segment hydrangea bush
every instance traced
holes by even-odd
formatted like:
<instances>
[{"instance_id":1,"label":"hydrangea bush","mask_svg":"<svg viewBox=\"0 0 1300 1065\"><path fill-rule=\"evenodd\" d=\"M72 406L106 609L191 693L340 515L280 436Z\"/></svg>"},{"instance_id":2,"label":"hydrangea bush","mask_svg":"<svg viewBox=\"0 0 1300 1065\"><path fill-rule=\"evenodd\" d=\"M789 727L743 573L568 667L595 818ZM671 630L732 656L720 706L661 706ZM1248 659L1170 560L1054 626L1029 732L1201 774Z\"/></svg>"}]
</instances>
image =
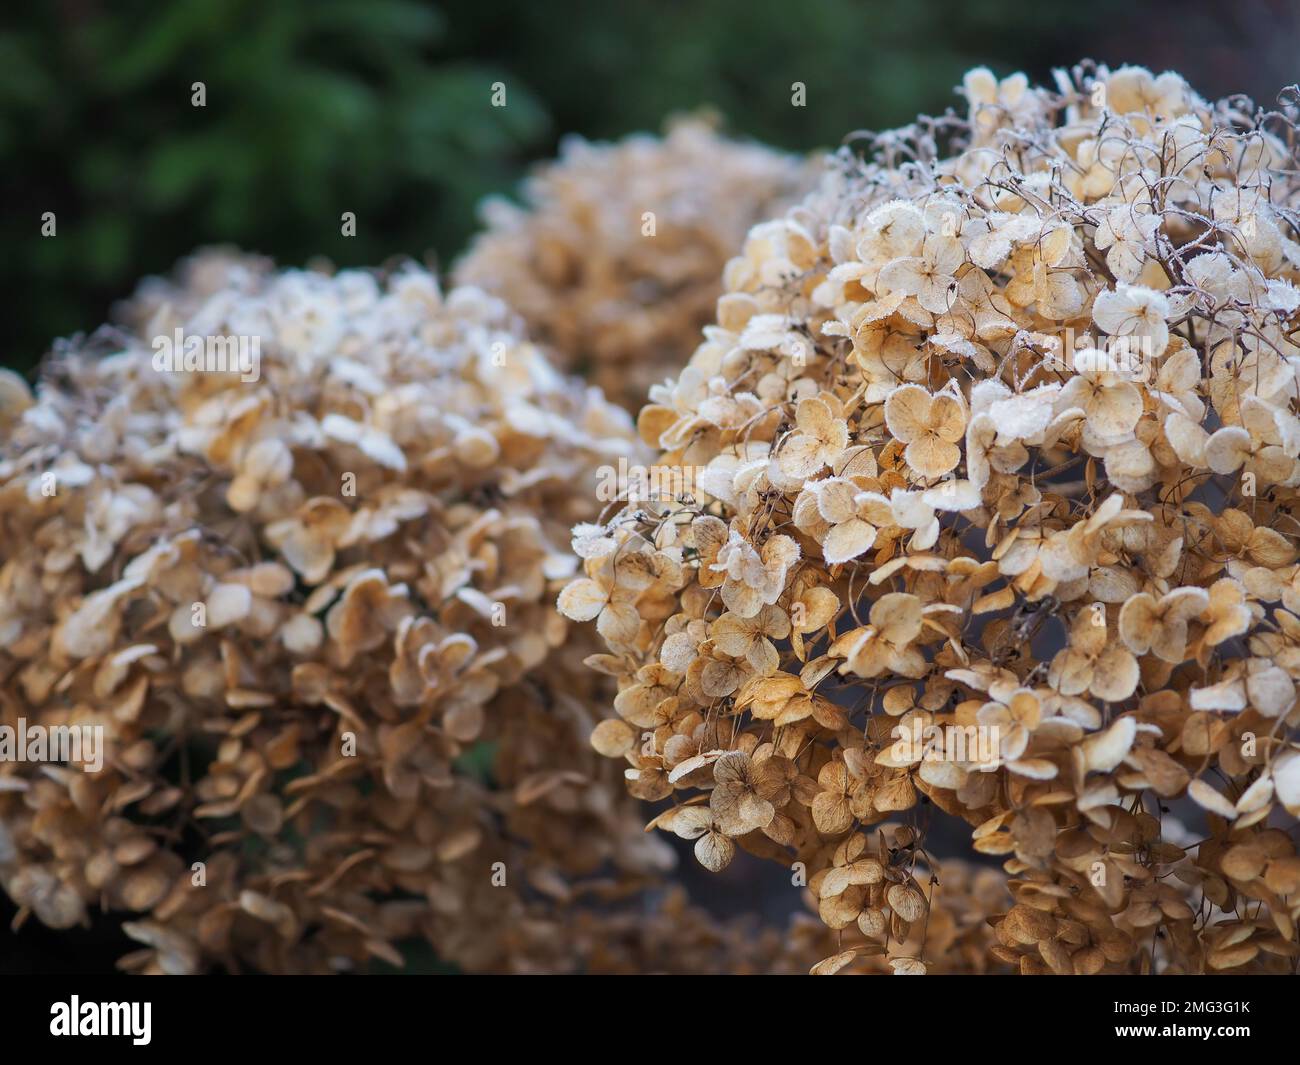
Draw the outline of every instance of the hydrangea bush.
<instances>
[{"instance_id":1,"label":"hydrangea bush","mask_svg":"<svg viewBox=\"0 0 1300 1065\"><path fill-rule=\"evenodd\" d=\"M651 824L693 841L699 862L718 871L741 849L807 869L810 893L841 948L815 971L878 967L918 974L945 958L925 932L935 894L950 884L976 913L975 890L925 846L936 816L967 822L972 853L1003 865L1011 898L987 890L987 962L1029 973L1292 972L1299 947L1300 867L1293 830L1300 806L1296 681L1300 676L1300 305L1294 107L1268 112L1241 98L1205 102L1176 74L1082 66L1045 89L976 69L963 82L968 113L928 119L838 152L818 189L786 214L756 226L726 268L715 321L676 380L651 389L637 426L661 466L689 476L691 490L633 502L573 533L584 570L558 597L562 614L594 625L609 649L588 663L619 682L612 713L592 733L595 750L622 763L633 796L669 803Z\"/></svg>"},{"instance_id":2,"label":"hydrangea bush","mask_svg":"<svg viewBox=\"0 0 1300 1065\"><path fill-rule=\"evenodd\" d=\"M528 187L528 210L498 207L447 294L426 270L303 272L235 252L208 252L141 287L116 326L56 347L35 390L0 372L0 725L91 727L104 737L103 764L0 759L0 885L28 919L65 929L115 910L141 948L120 963L133 972L354 971L424 939L442 961L470 971L1287 973L1297 964L1300 725L1300 272L1294 108L1200 99L1178 75L1083 65L1044 89L976 69L961 87L969 108L850 144L818 166L718 137L699 122L608 147L574 143ZM719 873L743 850L786 866L811 911L783 931L711 918L664 884L672 852L648 827L690 840L700 864ZM602 498L597 486L647 466L633 498ZM943 822L970 838L962 858L935 853ZM569 377L585 368L638 418ZM252 364L209 365L252 342Z\"/></svg>"},{"instance_id":3,"label":"hydrangea bush","mask_svg":"<svg viewBox=\"0 0 1300 1065\"><path fill-rule=\"evenodd\" d=\"M774 215L807 190L815 178L815 165L758 145L725 139L701 118L676 121L662 139L641 134L613 144L593 144L575 136L562 143L560 159L539 169L525 184L522 208L498 199L485 203L486 228L456 268L456 280L502 295L525 320L532 337L552 347L558 363L570 369L581 369L612 398L634 411L642 406L650 386L678 372L713 313L723 268L753 224Z\"/></svg>"}]
</instances>

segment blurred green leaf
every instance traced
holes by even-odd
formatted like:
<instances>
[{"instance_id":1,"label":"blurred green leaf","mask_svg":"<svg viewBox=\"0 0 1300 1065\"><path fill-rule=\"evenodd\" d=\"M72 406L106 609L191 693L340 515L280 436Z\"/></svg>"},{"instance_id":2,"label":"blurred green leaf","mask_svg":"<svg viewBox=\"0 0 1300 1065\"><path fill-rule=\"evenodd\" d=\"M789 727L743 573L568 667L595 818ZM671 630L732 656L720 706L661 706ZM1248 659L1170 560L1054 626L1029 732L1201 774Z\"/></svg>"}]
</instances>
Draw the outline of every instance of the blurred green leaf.
<instances>
[{"instance_id":1,"label":"blurred green leaf","mask_svg":"<svg viewBox=\"0 0 1300 1065\"><path fill-rule=\"evenodd\" d=\"M341 265L378 263L403 254L450 264L476 227L476 204L488 193L512 193L532 162L552 155L560 136L571 131L599 139L659 128L670 113L712 106L734 131L797 151L835 145L850 129L893 125L953 104L952 86L968 66L986 62L1003 73L1020 67L1039 78L1086 50L1087 34L1122 6L1116 0L1028 5L1010 0L913 0L892 4L830 0L796 6L783 0L639 0L500 5L471 0L178 0L162 5L144 0L52 0L15 12L0 34L0 141L6 209L0 217L5 290L23 313L3 316L5 361L25 369L59 336L95 328L144 275L169 270L175 260L206 243L238 244L294 265L323 254ZM48 209L59 216L58 237L42 239L39 218ZM338 219L345 210L358 215L357 236L342 238ZM808 107L791 107L791 83L807 84ZM494 81L506 83L508 107L490 105ZM207 107L190 106L193 83L206 85Z\"/></svg>"}]
</instances>

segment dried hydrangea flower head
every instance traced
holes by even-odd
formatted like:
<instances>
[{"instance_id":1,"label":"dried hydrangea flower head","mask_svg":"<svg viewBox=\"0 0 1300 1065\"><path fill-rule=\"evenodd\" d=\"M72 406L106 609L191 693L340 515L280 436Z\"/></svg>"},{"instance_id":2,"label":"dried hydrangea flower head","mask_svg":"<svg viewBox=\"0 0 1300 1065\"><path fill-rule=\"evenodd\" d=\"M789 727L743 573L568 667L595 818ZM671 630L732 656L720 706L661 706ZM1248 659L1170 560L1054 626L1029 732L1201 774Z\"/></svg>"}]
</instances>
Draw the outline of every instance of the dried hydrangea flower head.
<instances>
[{"instance_id":1,"label":"dried hydrangea flower head","mask_svg":"<svg viewBox=\"0 0 1300 1065\"><path fill-rule=\"evenodd\" d=\"M896 972L922 971L936 951L898 952L930 910L929 820L937 811L970 824L971 851L1003 860L1014 904L996 912L988 960L1027 972L1292 972L1299 949L1300 865L1293 832L1300 805L1296 681L1300 676L1300 345L1300 274L1294 108L1261 112L1239 97L1209 104L1176 75L1081 65L1048 90L976 69L964 79L969 110L873 137L864 159L842 149L819 189L786 215L756 226L727 268L716 319L678 379L653 390L638 427L665 467L691 469L693 492L629 507L577 540L585 571L558 598L566 617L596 620L610 651L591 664L618 677L617 715L596 728L596 749L624 760L633 795L674 802L653 823L692 840L701 863L718 870L741 848L783 862L804 861L821 915L844 945L818 972L885 955Z\"/></svg>"},{"instance_id":2,"label":"dried hydrangea flower head","mask_svg":"<svg viewBox=\"0 0 1300 1065\"><path fill-rule=\"evenodd\" d=\"M208 301L221 293L226 300L236 294L252 295L262 287L276 266L268 257L245 252L232 246L215 245L202 248L180 261L169 275L147 277L138 284L130 298L115 307L115 318L118 323L148 339L183 325Z\"/></svg>"},{"instance_id":3,"label":"dried hydrangea flower head","mask_svg":"<svg viewBox=\"0 0 1300 1065\"><path fill-rule=\"evenodd\" d=\"M0 490L0 726L92 726L103 736L103 767L0 761L0 884L26 915L66 929L100 906L132 915L125 928L144 948L123 963L135 970L189 972L215 965L285 973L361 967L374 957L400 964L397 942L424 936L443 959L469 969L554 968L579 964L564 933L566 907L633 891L670 858L664 841L646 836L614 768L586 744L607 682L582 667L584 637L550 607L575 565L566 547L571 525L596 516L596 469L637 449L628 415L551 367L498 300L470 287L444 294L426 271L273 272L257 262L207 255L191 264L178 284L150 284L133 310L138 332L108 331L49 360L36 398L5 378Z\"/></svg>"},{"instance_id":4,"label":"dried hydrangea flower head","mask_svg":"<svg viewBox=\"0 0 1300 1065\"><path fill-rule=\"evenodd\" d=\"M496 199L485 204L486 229L456 269L457 282L478 285L503 297L525 318L532 337L553 347L563 366L582 370L612 398L635 412L645 401L649 386L677 372L697 342L700 328L711 320L722 268L754 223L778 213L807 189L815 174L809 163L758 145L725 139L698 117L673 124L662 139L640 134L613 144L593 144L576 137L564 141L559 161L546 165L525 183L523 208Z\"/></svg>"}]
</instances>

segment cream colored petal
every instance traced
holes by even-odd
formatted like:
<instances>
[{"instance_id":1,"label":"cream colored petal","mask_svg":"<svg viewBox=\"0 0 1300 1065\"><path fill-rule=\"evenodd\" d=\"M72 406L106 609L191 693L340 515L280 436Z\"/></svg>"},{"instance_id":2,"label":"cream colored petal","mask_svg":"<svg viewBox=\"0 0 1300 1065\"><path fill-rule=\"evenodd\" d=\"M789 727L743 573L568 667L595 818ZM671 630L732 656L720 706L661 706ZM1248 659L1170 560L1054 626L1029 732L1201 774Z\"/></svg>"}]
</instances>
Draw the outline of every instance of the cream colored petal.
<instances>
[{"instance_id":1,"label":"cream colored petal","mask_svg":"<svg viewBox=\"0 0 1300 1065\"><path fill-rule=\"evenodd\" d=\"M965 410L960 402L950 394L942 393L934 397L930 411L930 428L933 433L946 442L952 443L961 439L964 435L966 424Z\"/></svg>"},{"instance_id":2,"label":"cream colored petal","mask_svg":"<svg viewBox=\"0 0 1300 1065\"><path fill-rule=\"evenodd\" d=\"M905 451L906 462L920 475L927 478L937 478L955 468L960 460L961 452L957 445L940 439L934 435L926 434L908 444Z\"/></svg>"},{"instance_id":3,"label":"cream colored petal","mask_svg":"<svg viewBox=\"0 0 1300 1065\"><path fill-rule=\"evenodd\" d=\"M1082 747L1087 769L1091 771L1107 773L1113 770L1121 763L1132 747L1136 734L1136 719L1131 716L1124 716L1119 718L1103 733L1089 737L1083 741Z\"/></svg>"},{"instance_id":4,"label":"cream colored petal","mask_svg":"<svg viewBox=\"0 0 1300 1065\"><path fill-rule=\"evenodd\" d=\"M918 385L907 384L894 389L886 399L884 409L887 427L893 436L904 443L910 443L927 428L929 423L931 400L930 394Z\"/></svg>"},{"instance_id":5,"label":"cream colored petal","mask_svg":"<svg viewBox=\"0 0 1300 1065\"><path fill-rule=\"evenodd\" d=\"M870 549L876 540L877 530L866 522L855 519L833 527L822 543L824 560L830 565L846 562L858 557Z\"/></svg>"},{"instance_id":6,"label":"cream colored petal","mask_svg":"<svg viewBox=\"0 0 1300 1065\"><path fill-rule=\"evenodd\" d=\"M1132 695L1140 678L1140 671L1136 660L1126 648L1116 645L1109 648L1099 657L1094 666L1090 690L1097 697L1110 702L1121 702Z\"/></svg>"},{"instance_id":7,"label":"cream colored petal","mask_svg":"<svg viewBox=\"0 0 1300 1065\"><path fill-rule=\"evenodd\" d=\"M694 849L695 856L702 866L712 872L719 872L730 864L735 852L735 847L727 837L717 832L707 832L697 840Z\"/></svg>"},{"instance_id":8,"label":"cream colored petal","mask_svg":"<svg viewBox=\"0 0 1300 1065\"><path fill-rule=\"evenodd\" d=\"M1132 653L1139 655L1145 654L1150 648L1153 630L1157 622L1156 599L1148 593L1139 593L1126 601L1121 609L1118 620L1120 637Z\"/></svg>"},{"instance_id":9,"label":"cream colored petal","mask_svg":"<svg viewBox=\"0 0 1300 1065\"><path fill-rule=\"evenodd\" d=\"M1205 444L1205 459L1208 466L1217 474L1225 475L1237 470L1249 456L1251 445L1251 435L1243 428L1236 426L1226 426L1218 430L1208 438Z\"/></svg>"}]
</instances>

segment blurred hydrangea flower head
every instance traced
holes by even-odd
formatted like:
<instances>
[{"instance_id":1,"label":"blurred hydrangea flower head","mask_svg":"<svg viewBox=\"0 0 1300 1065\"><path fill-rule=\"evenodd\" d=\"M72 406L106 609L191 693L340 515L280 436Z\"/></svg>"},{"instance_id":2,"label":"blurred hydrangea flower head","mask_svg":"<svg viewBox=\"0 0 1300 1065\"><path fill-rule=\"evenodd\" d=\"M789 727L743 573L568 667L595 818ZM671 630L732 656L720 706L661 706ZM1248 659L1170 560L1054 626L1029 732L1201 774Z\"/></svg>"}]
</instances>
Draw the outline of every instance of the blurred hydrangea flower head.
<instances>
[{"instance_id":1,"label":"blurred hydrangea flower head","mask_svg":"<svg viewBox=\"0 0 1300 1065\"><path fill-rule=\"evenodd\" d=\"M525 183L522 208L498 199L485 203L486 227L456 269L457 282L475 284L502 296L525 318L532 337L553 347L560 364L582 370L613 399L636 411L645 401L649 387L677 371L693 349L719 295L721 270L753 224L775 214L810 186L816 169L803 160L754 144L725 139L699 118L677 121L662 139L640 134L614 144L593 144L574 136L563 143L560 160L542 167Z\"/></svg>"}]
</instances>

